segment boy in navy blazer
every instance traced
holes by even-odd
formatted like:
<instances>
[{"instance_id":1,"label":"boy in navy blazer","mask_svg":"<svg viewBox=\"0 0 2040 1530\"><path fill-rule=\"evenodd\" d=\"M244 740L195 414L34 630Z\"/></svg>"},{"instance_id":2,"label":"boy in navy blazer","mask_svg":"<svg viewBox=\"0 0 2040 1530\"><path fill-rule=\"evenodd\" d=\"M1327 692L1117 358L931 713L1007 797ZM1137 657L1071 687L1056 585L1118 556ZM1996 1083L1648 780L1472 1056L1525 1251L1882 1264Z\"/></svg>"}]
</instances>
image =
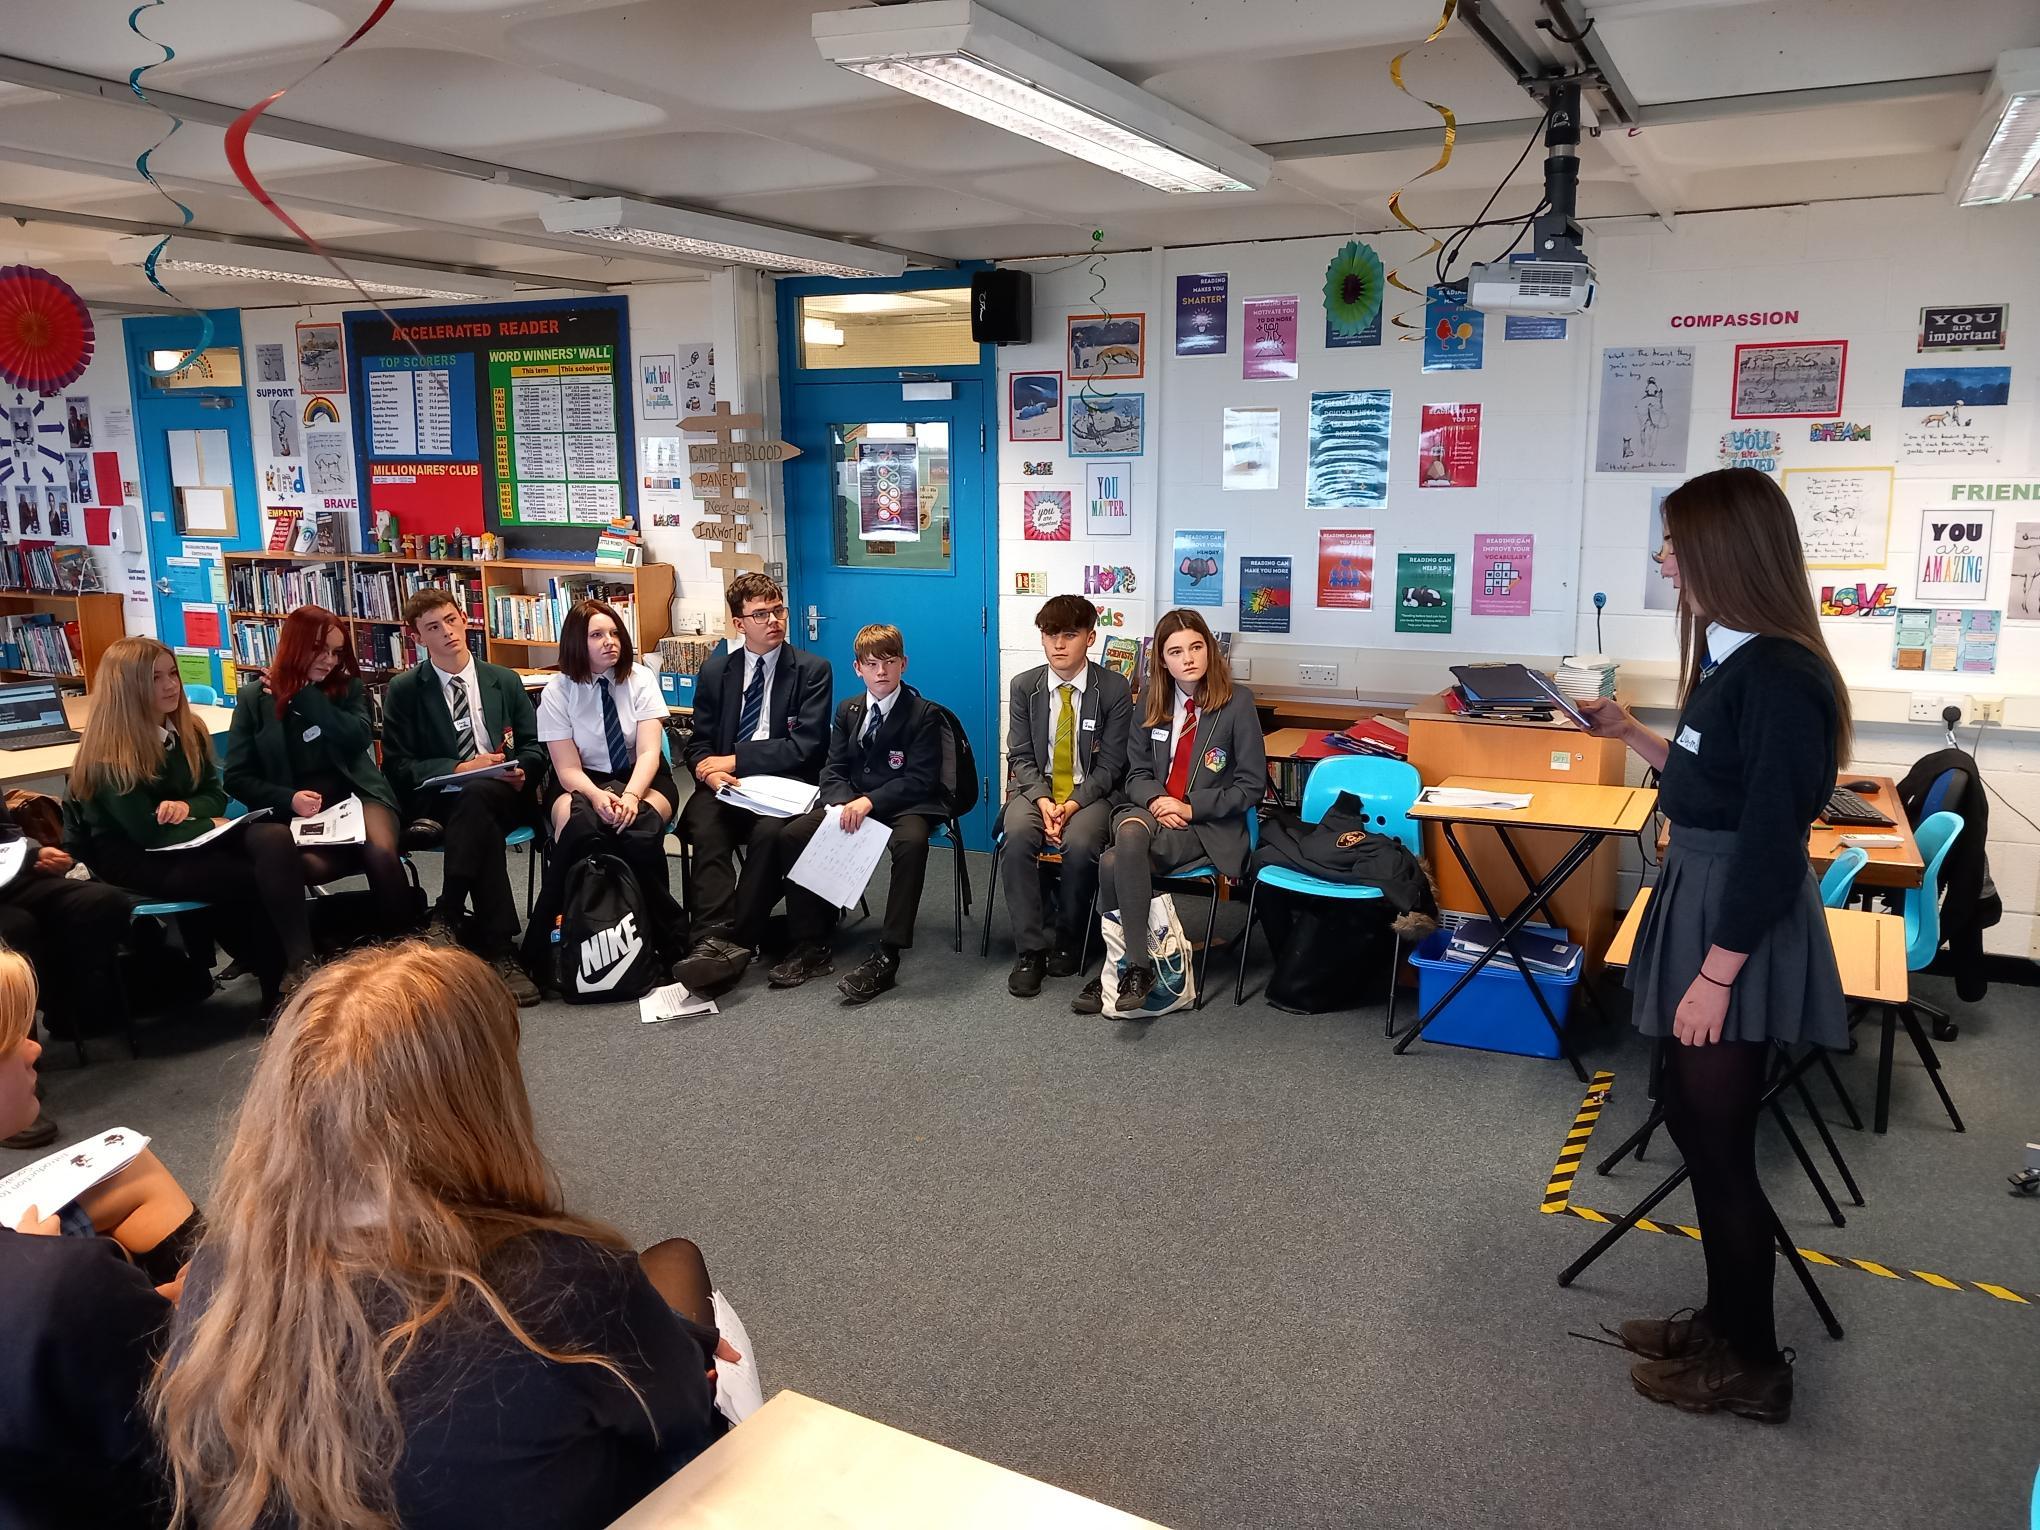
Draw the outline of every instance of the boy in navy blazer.
<instances>
[{"instance_id":1,"label":"boy in navy blazer","mask_svg":"<svg viewBox=\"0 0 2040 1530\"><path fill-rule=\"evenodd\" d=\"M698 676L692 734L682 752L697 787L682 809L679 835L692 851L689 918L696 937L688 956L674 966L675 977L695 991L714 992L733 985L745 972L779 889L775 844L787 821L762 816L718 798L718 789L747 775L765 774L818 782L827 752L833 677L829 661L788 644L786 599L782 587L763 573L745 572L730 582L725 600L741 642L710 659ZM736 849L745 845L747 857L741 883L735 868Z\"/></svg>"},{"instance_id":2,"label":"boy in navy blazer","mask_svg":"<svg viewBox=\"0 0 2040 1530\"><path fill-rule=\"evenodd\" d=\"M889 826L890 879L883 925L877 948L838 985L848 1003L865 1004L895 986L901 950L910 946L923 889L931 832L947 817L937 800L942 744L938 712L902 681L907 664L902 633L895 626L874 623L859 630L855 640L855 669L867 689L836 710L818 807L789 823L779 842L782 872L790 870L828 813L840 810L844 828L853 830L867 818ZM834 970L828 941L841 910L789 879L785 891L794 946L790 955L767 975L773 987L793 987Z\"/></svg>"},{"instance_id":3,"label":"boy in navy blazer","mask_svg":"<svg viewBox=\"0 0 2040 1530\"><path fill-rule=\"evenodd\" d=\"M1016 676L1009 689L1007 753L1008 800L1001 820L1006 841L1001 870L1017 952L1008 987L1016 997L1037 997L1044 977L1076 974L1116 795L1126 774L1132 705L1126 678L1087 657L1096 634L1097 608L1082 596L1067 594L1051 598L1035 617L1047 663ZM1038 855L1060 854L1059 907L1052 945L1044 912Z\"/></svg>"}]
</instances>

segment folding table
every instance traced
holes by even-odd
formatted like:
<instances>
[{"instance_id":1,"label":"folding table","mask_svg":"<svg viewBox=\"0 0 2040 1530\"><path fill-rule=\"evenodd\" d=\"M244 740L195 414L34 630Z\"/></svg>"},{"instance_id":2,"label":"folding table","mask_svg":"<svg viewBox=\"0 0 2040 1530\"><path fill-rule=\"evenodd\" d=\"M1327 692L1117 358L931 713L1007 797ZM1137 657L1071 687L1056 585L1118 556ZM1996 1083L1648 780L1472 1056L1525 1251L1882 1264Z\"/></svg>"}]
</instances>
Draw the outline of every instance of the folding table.
<instances>
[{"instance_id":1,"label":"folding table","mask_svg":"<svg viewBox=\"0 0 2040 1530\"><path fill-rule=\"evenodd\" d=\"M1567 1034L1515 942L1517 933L1541 907L1551 924L1563 927L1550 908L1550 899L1609 836L1638 837L1649 822L1658 795L1654 790L1635 787L1451 776L1438 786L1530 796L1529 806L1521 809L1464 807L1418 802L1409 812L1412 819L1436 823L1498 933L1497 938L1400 1037L1394 1050L1400 1055L1505 946L1581 1082L1589 1078ZM1456 831L1473 825L1493 828L1528 892L1505 916L1482 882ZM1542 878L1535 877L1511 836L1511 830L1568 832L1579 836ZM1582 989L1591 1004L1591 989Z\"/></svg>"}]
</instances>

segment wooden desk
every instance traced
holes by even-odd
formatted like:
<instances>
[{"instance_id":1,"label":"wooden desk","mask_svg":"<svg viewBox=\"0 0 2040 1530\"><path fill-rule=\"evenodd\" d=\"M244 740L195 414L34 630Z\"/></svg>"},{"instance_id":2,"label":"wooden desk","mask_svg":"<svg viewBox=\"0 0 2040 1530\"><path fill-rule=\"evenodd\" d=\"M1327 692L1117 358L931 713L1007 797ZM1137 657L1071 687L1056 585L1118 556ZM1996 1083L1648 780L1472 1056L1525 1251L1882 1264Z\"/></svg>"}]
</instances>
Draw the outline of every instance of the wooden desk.
<instances>
[{"instance_id":1,"label":"wooden desk","mask_svg":"<svg viewBox=\"0 0 2040 1530\"><path fill-rule=\"evenodd\" d=\"M1858 793L1895 822L1890 828L1814 825L1808 838L1808 854L1817 872L1822 872L1842 853L1841 835L1855 833L1900 835L1904 843L1891 847L1864 847L1869 858L1856 877L1854 886L1905 889L1920 887L1924 878L1924 864L1893 779L1852 772L1839 775L1838 781L1875 780L1877 790Z\"/></svg>"},{"instance_id":2,"label":"wooden desk","mask_svg":"<svg viewBox=\"0 0 2040 1530\"><path fill-rule=\"evenodd\" d=\"M609 1530L877 1530L1022 1530L1135 1530L1155 1524L792 1391L783 1391L620 1518Z\"/></svg>"},{"instance_id":3,"label":"wooden desk","mask_svg":"<svg viewBox=\"0 0 2040 1530\"><path fill-rule=\"evenodd\" d=\"M36 780L67 776L75 759L78 746L75 742L15 751L0 751L0 787L13 786ZM225 706L193 704L191 708L215 739L225 736L231 725L234 709ZM80 726L81 719L73 719L73 727Z\"/></svg>"},{"instance_id":4,"label":"wooden desk","mask_svg":"<svg viewBox=\"0 0 2040 1530\"><path fill-rule=\"evenodd\" d=\"M1646 826L1657 801L1655 789L1571 783L1450 776L1436 786L1531 795L1528 808L1466 808L1427 804L1421 800L1410 809L1410 818L1441 823L1491 823L1514 828L1636 835Z\"/></svg>"},{"instance_id":5,"label":"wooden desk","mask_svg":"<svg viewBox=\"0 0 2040 1530\"><path fill-rule=\"evenodd\" d=\"M1845 996L1852 1001L1880 1005L1904 1005L1909 996L1904 919L1899 916L1847 909L1827 909L1825 913ZM1639 892L1605 954L1606 965L1625 969L1632 962L1634 945L1652 890L1646 887Z\"/></svg>"}]
</instances>

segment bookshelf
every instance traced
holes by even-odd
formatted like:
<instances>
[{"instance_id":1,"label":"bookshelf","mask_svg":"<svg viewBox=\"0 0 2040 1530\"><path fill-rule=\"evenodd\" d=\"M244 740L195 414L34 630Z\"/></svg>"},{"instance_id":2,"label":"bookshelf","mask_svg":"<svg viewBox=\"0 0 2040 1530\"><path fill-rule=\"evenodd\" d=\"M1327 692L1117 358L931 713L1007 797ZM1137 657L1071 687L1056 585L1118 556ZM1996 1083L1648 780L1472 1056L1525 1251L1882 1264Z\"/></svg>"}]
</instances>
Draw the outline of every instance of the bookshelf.
<instances>
[{"instance_id":1,"label":"bookshelf","mask_svg":"<svg viewBox=\"0 0 2040 1530\"><path fill-rule=\"evenodd\" d=\"M95 592L78 594L8 588L0 589L0 658L19 658L20 668L0 664L0 679L55 679L61 685L81 685L88 693L94 684L102 655L111 644L125 635L122 597L116 593ZM30 627L66 634L68 657L39 668L29 651L33 642L24 640ZM32 620L43 615L52 619L46 624Z\"/></svg>"},{"instance_id":2,"label":"bookshelf","mask_svg":"<svg viewBox=\"0 0 2040 1530\"><path fill-rule=\"evenodd\" d=\"M558 646L534 620L516 626L512 613L535 614L557 590L564 600L592 580L630 603L639 653L650 652L669 631L675 573L669 564L626 565L516 559L419 559L370 554L225 553L234 654L238 667L259 668L266 664L281 617L302 603L321 604L341 618L364 673L376 678L416 662L417 651L401 621L401 608L410 595L427 585L447 589L468 616L470 645L487 661L526 671L555 667ZM527 604L497 606L496 599Z\"/></svg>"}]
</instances>

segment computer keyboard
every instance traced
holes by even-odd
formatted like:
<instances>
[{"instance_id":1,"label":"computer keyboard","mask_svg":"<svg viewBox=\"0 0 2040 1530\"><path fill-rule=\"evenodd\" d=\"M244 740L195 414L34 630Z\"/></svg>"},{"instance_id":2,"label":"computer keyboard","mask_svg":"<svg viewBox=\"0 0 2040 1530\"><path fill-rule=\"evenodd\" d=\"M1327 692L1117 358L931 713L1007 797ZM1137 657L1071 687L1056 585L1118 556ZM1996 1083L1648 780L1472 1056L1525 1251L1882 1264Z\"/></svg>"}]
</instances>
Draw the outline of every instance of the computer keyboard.
<instances>
[{"instance_id":1,"label":"computer keyboard","mask_svg":"<svg viewBox=\"0 0 2040 1530\"><path fill-rule=\"evenodd\" d=\"M1831 825L1892 826L1894 821L1857 793L1837 787L1820 815L1823 822Z\"/></svg>"}]
</instances>

